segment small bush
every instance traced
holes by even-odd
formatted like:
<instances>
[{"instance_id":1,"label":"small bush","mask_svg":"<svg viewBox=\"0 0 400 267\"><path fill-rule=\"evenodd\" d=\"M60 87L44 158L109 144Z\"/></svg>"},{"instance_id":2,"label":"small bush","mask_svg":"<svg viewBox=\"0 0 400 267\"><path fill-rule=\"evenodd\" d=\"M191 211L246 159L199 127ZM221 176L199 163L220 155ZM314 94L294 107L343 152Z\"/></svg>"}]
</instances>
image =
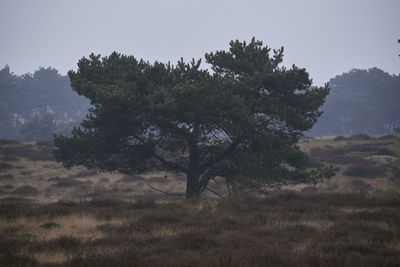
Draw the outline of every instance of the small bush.
<instances>
[{"instance_id":1,"label":"small bush","mask_svg":"<svg viewBox=\"0 0 400 267\"><path fill-rule=\"evenodd\" d=\"M310 157L311 155L310 163L314 163L316 164L324 162L335 164L346 164L361 163L365 161L365 160L360 157L357 157L345 155L347 151L347 149L341 148L333 149L335 148L331 148L327 147L329 148L314 148L310 150Z\"/></svg>"},{"instance_id":2,"label":"small bush","mask_svg":"<svg viewBox=\"0 0 400 267\"><path fill-rule=\"evenodd\" d=\"M84 178L93 176L97 174L95 171L93 171L83 170L78 172L74 175L69 176L69 178Z\"/></svg>"},{"instance_id":3,"label":"small bush","mask_svg":"<svg viewBox=\"0 0 400 267\"><path fill-rule=\"evenodd\" d=\"M382 176L384 176L386 172L386 168L384 166L370 163L358 163L347 168L344 172L345 175L358 177L367 178L376 178Z\"/></svg>"},{"instance_id":4,"label":"small bush","mask_svg":"<svg viewBox=\"0 0 400 267\"><path fill-rule=\"evenodd\" d=\"M346 152L368 152L375 153L379 148L380 150L379 144L370 143L366 143L364 144L359 144L349 145L343 148Z\"/></svg>"},{"instance_id":5,"label":"small bush","mask_svg":"<svg viewBox=\"0 0 400 267\"><path fill-rule=\"evenodd\" d=\"M103 177L99 179L99 182L102 183L107 183L111 181L107 178Z\"/></svg>"},{"instance_id":6,"label":"small bush","mask_svg":"<svg viewBox=\"0 0 400 267\"><path fill-rule=\"evenodd\" d=\"M46 147L53 148L53 141L51 140L39 140L41 141L36 141L36 145L39 146L44 147L44 146Z\"/></svg>"},{"instance_id":7,"label":"small bush","mask_svg":"<svg viewBox=\"0 0 400 267\"><path fill-rule=\"evenodd\" d=\"M65 178L61 178L57 176L56 177L48 178L47 181L50 182L58 182L66 180Z\"/></svg>"},{"instance_id":8,"label":"small bush","mask_svg":"<svg viewBox=\"0 0 400 267\"><path fill-rule=\"evenodd\" d=\"M147 180L142 177L143 176L137 175L127 175L123 176L120 180L116 181L118 182L130 183L134 182L145 181Z\"/></svg>"},{"instance_id":9,"label":"small bush","mask_svg":"<svg viewBox=\"0 0 400 267\"><path fill-rule=\"evenodd\" d=\"M132 225L132 228L136 231L142 233L148 233L153 229L157 228L161 226L176 224L180 220L171 214L150 214L144 216L137 221Z\"/></svg>"},{"instance_id":10,"label":"small bush","mask_svg":"<svg viewBox=\"0 0 400 267\"><path fill-rule=\"evenodd\" d=\"M56 223L52 222L47 222L49 223L41 224L39 227L47 229L56 228L60 227L60 225Z\"/></svg>"},{"instance_id":11,"label":"small bush","mask_svg":"<svg viewBox=\"0 0 400 267\"><path fill-rule=\"evenodd\" d=\"M386 148L381 148L377 150L376 153L378 155L392 155L396 154L392 151Z\"/></svg>"},{"instance_id":12,"label":"small bush","mask_svg":"<svg viewBox=\"0 0 400 267\"><path fill-rule=\"evenodd\" d=\"M304 188L301 190L301 193L310 194L314 194L318 192L318 189L315 187L313 186L309 186Z\"/></svg>"},{"instance_id":13,"label":"small bush","mask_svg":"<svg viewBox=\"0 0 400 267\"><path fill-rule=\"evenodd\" d=\"M398 161L396 165L389 165L391 172L392 170L393 178L398 179L396 178L400 178L400 168L398 164L400 163Z\"/></svg>"},{"instance_id":14,"label":"small bush","mask_svg":"<svg viewBox=\"0 0 400 267\"><path fill-rule=\"evenodd\" d=\"M361 193L365 193L371 190L371 186L363 181L361 180L353 180L351 183L352 186L355 191Z\"/></svg>"},{"instance_id":15,"label":"small bush","mask_svg":"<svg viewBox=\"0 0 400 267\"><path fill-rule=\"evenodd\" d=\"M9 169L13 168L13 166L5 162L0 162L0 171L3 170Z\"/></svg>"},{"instance_id":16,"label":"small bush","mask_svg":"<svg viewBox=\"0 0 400 267\"><path fill-rule=\"evenodd\" d=\"M337 136L334 138L334 141L342 141L346 140L346 137L345 137L341 135Z\"/></svg>"},{"instance_id":17,"label":"small bush","mask_svg":"<svg viewBox=\"0 0 400 267\"><path fill-rule=\"evenodd\" d=\"M209 237L208 237L207 233L195 232L188 232L186 233L181 233L177 235L174 241L176 242L174 242L177 246L179 248L183 250L188 250L209 249L218 246L217 242Z\"/></svg>"},{"instance_id":18,"label":"small bush","mask_svg":"<svg viewBox=\"0 0 400 267\"><path fill-rule=\"evenodd\" d=\"M13 179L13 175L9 174L8 175L4 175L0 176L0 181L11 180Z\"/></svg>"},{"instance_id":19,"label":"small bush","mask_svg":"<svg viewBox=\"0 0 400 267\"><path fill-rule=\"evenodd\" d=\"M312 168L319 168L324 167L324 164L320 161L315 159L311 159L309 163L309 167Z\"/></svg>"},{"instance_id":20,"label":"small bush","mask_svg":"<svg viewBox=\"0 0 400 267\"><path fill-rule=\"evenodd\" d=\"M3 157L2 160L5 161L9 161L13 162L14 161L18 161L19 159L18 157L10 155L7 155Z\"/></svg>"},{"instance_id":21,"label":"small bush","mask_svg":"<svg viewBox=\"0 0 400 267\"><path fill-rule=\"evenodd\" d=\"M324 159L332 156L332 150L328 149L321 148L317 147L319 148L312 148L310 151L310 153L311 157L316 158L324 158Z\"/></svg>"},{"instance_id":22,"label":"small bush","mask_svg":"<svg viewBox=\"0 0 400 267\"><path fill-rule=\"evenodd\" d=\"M74 187L76 186L89 185L93 183L91 181L87 181L83 182L78 180L72 179L70 179L66 178L68 179L63 179L58 181L56 184L52 185L52 187Z\"/></svg>"},{"instance_id":23,"label":"small bush","mask_svg":"<svg viewBox=\"0 0 400 267\"><path fill-rule=\"evenodd\" d=\"M131 205L133 209L152 209L157 208L157 205L154 199L140 199Z\"/></svg>"},{"instance_id":24,"label":"small bush","mask_svg":"<svg viewBox=\"0 0 400 267\"><path fill-rule=\"evenodd\" d=\"M44 147L39 147L38 151L36 151L29 156L30 159L36 161L36 160L47 161L53 161L55 160L52 147L46 147L42 146Z\"/></svg>"},{"instance_id":25,"label":"small bush","mask_svg":"<svg viewBox=\"0 0 400 267\"><path fill-rule=\"evenodd\" d=\"M78 239L71 236L66 235L62 235L57 238L53 240L51 240L49 245L54 249L60 248L63 249L71 251L71 250L75 250L81 245L81 241Z\"/></svg>"},{"instance_id":26,"label":"small bush","mask_svg":"<svg viewBox=\"0 0 400 267\"><path fill-rule=\"evenodd\" d=\"M15 140L4 139L0 139L0 145L15 145L20 144L20 142Z\"/></svg>"},{"instance_id":27,"label":"small bush","mask_svg":"<svg viewBox=\"0 0 400 267\"><path fill-rule=\"evenodd\" d=\"M397 140L397 136L393 135L384 135L379 137L376 139L383 140Z\"/></svg>"},{"instance_id":28,"label":"small bush","mask_svg":"<svg viewBox=\"0 0 400 267\"><path fill-rule=\"evenodd\" d=\"M35 188L30 186L22 186L17 188L11 193L22 195L36 195L40 192Z\"/></svg>"},{"instance_id":29,"label":"small bush","mask_svg":"<svg viewBox=\"0 0 400 267\"><path fill-rule=\"evenodd\" d=\"M167 183L168 181L169 180L165 177L150 177L152 178L148 178L146 181L149 183Z\"/></svg>"},{"instance_id":30,"label":"small bush","mask_svg":"<svg viewBox=\"0 0 400 267\"><path fill-rule=\"evenodd\" d=\"M352 135L347 138L348 140L355 141L367 141L372 139L374 138L370 136L365 134L355 134L357 135Z\"/></svg>"},{"instance_id":31,"label":"small bush","mask_svg":"<svg viewBox=\"0 0 400 267\"><path fill-rule=\"evenodd\" d=\"M28 158L35 161L39 160L52 161L54 160L53 151L52 147L38 147L38 151L34 149L34 146L30 145L23 144L19 146L2 147L0 150L0 153L8 156L21 157Z\"/></svg>"},{"instance_id":32,"label":"small bush","mask_svg":"<svg viewBox=\"0 0 400 267\"><path fill-rule=\"evenodd\" d=\"M10 184L5 184L7 185L4 185L0 187L1 189L10 190L14 188L14 186Z\"/></svg>"}]
</instances>

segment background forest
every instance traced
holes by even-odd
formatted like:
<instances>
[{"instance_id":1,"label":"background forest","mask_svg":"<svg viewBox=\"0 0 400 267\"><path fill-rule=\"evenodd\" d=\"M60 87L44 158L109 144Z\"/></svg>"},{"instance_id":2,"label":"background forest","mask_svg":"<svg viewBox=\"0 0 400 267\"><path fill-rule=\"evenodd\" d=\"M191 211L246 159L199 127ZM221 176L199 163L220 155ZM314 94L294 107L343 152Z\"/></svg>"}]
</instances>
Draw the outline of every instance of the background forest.
<instances>
[{"instance_id":1,"label":"background forest","mask_svg":"<svg viewBox=\"0 0 400 267\"><path fill-rule=\"evenodd\" d=\"M72 128L82 120L86 114L89 106L89 100L79 95L71 89L68 76L64 76L59 74L58 70L51 68L41 68L32 74L28 73L21 76L18 76L10 72L10 67L6 66L0 71L0 137L3 138L27 141L32 140L49 140L53 138L53 133L62 133L66 135L70 133Z\"/></svg>"},{"instance_id":2,"label":"background forest","mask_svg":"<svg viewBox=\"0 0 400 267\"><path fill-rule=\"evenodd\" d=\"M73 91L70 86L69 77L62 75L54 68L41 68L32 74L16 75L11 72L9 66L5 66L0 72L0 138L28 141L33 140L49 140L53 138L53 133L68 135L73 127L78 125L85 116L90 105L89 100ZM400 125L400 106L397 102L400 98L400 75L391 75L378 68L372 68L367 70L355 69L332 78L329 82L331 90L322 108L324 112L312 129L305 135L316 136L323 136L346 135L362 133L367 134L393 134Z\"/></svg>"}]
</instances>

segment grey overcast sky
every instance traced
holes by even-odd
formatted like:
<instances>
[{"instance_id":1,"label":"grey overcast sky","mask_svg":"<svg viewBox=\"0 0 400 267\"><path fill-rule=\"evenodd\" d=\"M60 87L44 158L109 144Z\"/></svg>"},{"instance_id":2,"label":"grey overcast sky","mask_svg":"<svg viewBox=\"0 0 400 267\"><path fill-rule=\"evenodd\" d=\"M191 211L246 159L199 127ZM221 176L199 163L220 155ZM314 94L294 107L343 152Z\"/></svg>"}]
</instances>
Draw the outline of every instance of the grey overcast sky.
<instances>
[{"instance_id":1,"label":"grey overcast sky","mask_svg":"<svg viewBox=\"0 0 400 267\"><path fill-rule=\"evenodd\" d=\"M227 0L148 0L144 1L124 0L0 0L0 68L7 64L15 74L31 73L40 66L45 67L52 66L64 74L71 69L77 69L77 63L79 59L92 53L106 56L115 51L151 61L155 60L174 63L182 57L186 60L203 57L205 53L217 50L226 50L230 40L250 40L253 35L271 48L285 47L284 65L289 66L295 64L308 70L316 85L320 85L337 75L355 68L379 67L388 72L398 74L400 70L400 46L397 42L400 37L400 0L249 0L245 1Z\"/></svg>"}]
</instances>

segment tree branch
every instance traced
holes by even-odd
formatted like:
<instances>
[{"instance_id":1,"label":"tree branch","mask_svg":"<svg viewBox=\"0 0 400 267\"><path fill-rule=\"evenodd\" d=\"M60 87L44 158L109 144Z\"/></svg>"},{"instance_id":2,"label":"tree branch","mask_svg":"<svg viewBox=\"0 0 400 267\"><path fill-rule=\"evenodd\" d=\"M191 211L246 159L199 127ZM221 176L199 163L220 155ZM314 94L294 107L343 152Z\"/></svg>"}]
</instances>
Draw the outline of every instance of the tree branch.
<instances>
[{"instance_id":1,"label":"tree branch","mask_svg":"<svg viewBox=\"0 0 400 267\"><path fill-rule=\"evenodd\" d=\"M185 197L185 194L181 193L172 193L168 192L158 189L147 183L147 184L150 188L154 190L168 195L175 196Z\"/></svg>"},{"instance_id":2,"label":"tree branch","mask_svg":"<svg viewBox=\"0 0 400 267\"><path fill-rule=\"evenodd\" d=\"M185 168L178 164L173 162L168 161L159 155L154 151L152 153L154 157L155 158L160 161L163 165L170 169L175 171L179 171L185 173L187 173L187 168Z\"/></svg>"},{"instance_id":3,"label":"tree branch","mask_svg":"<svg viewBox=\"0 0 400 267\"><path fill-rule=\"evenodd\" d=\"M216 165L222 161L231 153L235 150L236 146L235 142L234 144L233 142L230 146L221 153L220 154L210 158L209 160L202 164L201 171L202 169L202 173L213 166Z\"/></svg>"},{"instance_id":4,"label":"tree branch","mask_svg":"<svg viewBox=\"0 0 400 267\"><path fill-rule=\"evenodd\" d=\"M225 198L220 194L213 190L207 187L206 186L206 190L207 190L215 194L219 197L223 199Z\"/></svg>"}]
</instances>

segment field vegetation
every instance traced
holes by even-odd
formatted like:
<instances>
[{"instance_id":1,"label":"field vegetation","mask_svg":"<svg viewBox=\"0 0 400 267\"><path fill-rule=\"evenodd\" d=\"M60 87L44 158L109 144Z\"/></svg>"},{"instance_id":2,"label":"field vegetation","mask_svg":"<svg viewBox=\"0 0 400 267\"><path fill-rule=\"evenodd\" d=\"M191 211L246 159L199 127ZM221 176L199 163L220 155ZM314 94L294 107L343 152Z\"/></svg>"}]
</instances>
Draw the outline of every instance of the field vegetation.
<instances>
[{"instance_id":1,"label":"field vegetation","mask_svg":"<svg viewBox=\"0 0 400 267\"><path fill-rule=\"evenodd\" d=\"M134 175L94 172L81 168L66 169L52 158L52 142L21 142L0 140L0 266L244 266L399 266L400 259L400 138L396 136L375 136L359 135L320 138L303 138L299 144L304 152L309 155L312 167L335 166L340 168L335 177L315 185L306 184L290 185L270 191L269 195L258 195L243 192L237 197L229 197L225 184L217 179L210 187L218 194L209 191L198 200L184 201L185 176L174 173L155 171Z\"/></svg>"}]
</instances>

